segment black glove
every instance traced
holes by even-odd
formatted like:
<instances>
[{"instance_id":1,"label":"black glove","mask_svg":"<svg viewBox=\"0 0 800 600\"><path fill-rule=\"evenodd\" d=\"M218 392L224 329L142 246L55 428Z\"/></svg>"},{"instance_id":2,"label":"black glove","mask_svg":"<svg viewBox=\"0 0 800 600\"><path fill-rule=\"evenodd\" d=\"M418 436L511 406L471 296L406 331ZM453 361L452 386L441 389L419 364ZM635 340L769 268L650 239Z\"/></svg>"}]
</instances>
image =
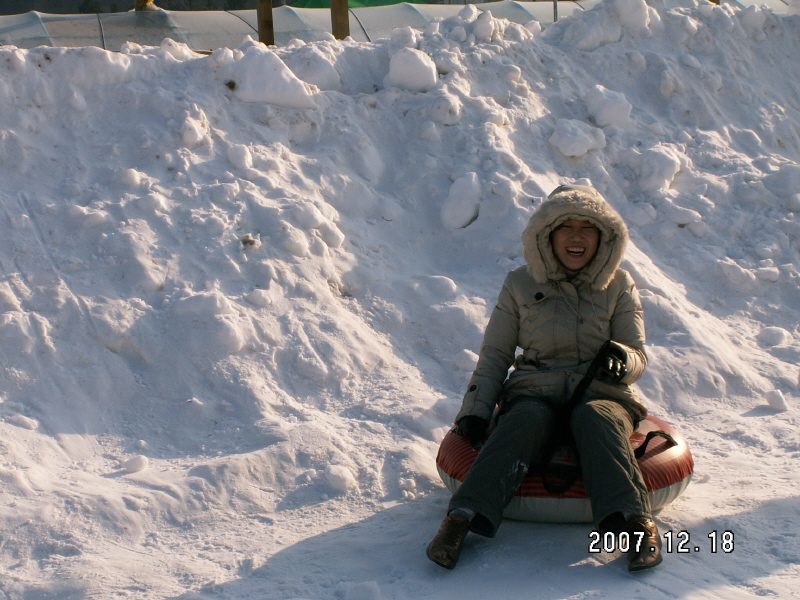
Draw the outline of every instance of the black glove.
<instances>
[{"instance_id":1,"label":"black glove","mask_svg":"<svg viewBox=\"0 0 800 600\"><path fill-rule=\"evenodd\" d=\"M455 430L457 434L468 438L473 446L483 441L487 429L489 425L488 421L476 415L468 415L461 418L458 422Z\"/></svg>"},{"instance_id":2,"label":"black glove","mask_svg":"<svg viewBox=\"0 0 800 600\"><path fill-rule=\"evenodd\" d=\"M626 361L627 363L627 352L617 344L611 342L606 348L604 356L598 373L600 377L614 383L620 383L627 374Z\"/></svg>"}]
</instances>

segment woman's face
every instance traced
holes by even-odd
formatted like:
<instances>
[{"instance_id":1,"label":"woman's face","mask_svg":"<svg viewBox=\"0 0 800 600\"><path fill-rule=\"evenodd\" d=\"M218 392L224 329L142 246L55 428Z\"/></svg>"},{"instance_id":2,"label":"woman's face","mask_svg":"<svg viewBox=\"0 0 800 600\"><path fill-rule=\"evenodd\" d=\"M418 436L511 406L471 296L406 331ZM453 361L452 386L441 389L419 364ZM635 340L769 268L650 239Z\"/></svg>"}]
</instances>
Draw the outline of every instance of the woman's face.
<instances>
[{"instance_id":1,"label":"woman's face","mask_svg":"<svg viewBox=\"0 0 800 600\"><path fill-rule=\"evenodd\" d=\"M552 231L551 238L551 243L556 257L563 266L569 271L578 271L589 263L594 257L597 251L600 235L598 228L590 222L573 219L564 222Z\"/></svg>"}]
</instances>

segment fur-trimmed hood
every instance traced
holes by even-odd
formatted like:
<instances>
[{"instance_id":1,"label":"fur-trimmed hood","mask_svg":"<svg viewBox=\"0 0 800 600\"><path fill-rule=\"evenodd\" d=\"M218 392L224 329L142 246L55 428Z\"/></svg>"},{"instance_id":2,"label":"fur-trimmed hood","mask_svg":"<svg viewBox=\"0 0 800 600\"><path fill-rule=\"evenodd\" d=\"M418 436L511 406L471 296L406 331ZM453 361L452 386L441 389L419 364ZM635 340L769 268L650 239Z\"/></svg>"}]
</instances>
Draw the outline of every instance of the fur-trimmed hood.
<instances>
[{"instance_id":1,"label":"fur-trimmed hood","mask_svg":"<svg viewBox=\"0 0 800 600\"><path fill-rule=\"evenodd\" d=\"M593 288L602 290L608 286L621 262L628 242L627 227L619 214L593 187L577 185L562 185L555 189L532 215L522 234L523 252L529 273L538 283L544 283L548 280L558 280L566 278L566 272L554 254L550 240L550 233L563 222L572 219L592 222L600 231L600 239L597 253L590 263L581 270L577 278L587 281Z\"/></svg>"}]
</instances>

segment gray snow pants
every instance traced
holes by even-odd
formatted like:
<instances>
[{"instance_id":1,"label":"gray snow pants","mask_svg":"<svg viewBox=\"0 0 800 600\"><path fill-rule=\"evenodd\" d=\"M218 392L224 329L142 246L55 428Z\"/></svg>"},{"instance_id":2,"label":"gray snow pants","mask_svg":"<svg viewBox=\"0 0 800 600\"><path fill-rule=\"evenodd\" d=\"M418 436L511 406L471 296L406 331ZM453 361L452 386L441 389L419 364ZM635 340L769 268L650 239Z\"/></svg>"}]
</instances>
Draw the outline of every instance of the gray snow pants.
<instances>
[{"instance_id":1,"label":"gray snow pants","mask_svg":"<svg viewBox=\"0 0 800 600\"><path fill-rule=\"evenodd\" d=\"M555 423L555 409L546 400L534 397L521 397L514 400L507 412L500 416L496 427L481 450L462 484L452 497L447 512L459 508L474 511L471 531L493 538L502 519L503 511L521 485L531 463L547 441ZM624 406L612 400L592 400L579 403L572 412L570 424L579 455L584 482L591 503L595 525L614 512L621 512L626 516L651 516L649 497L629 440L634 428L633 416Z\"/></svg>"}]
</instances>

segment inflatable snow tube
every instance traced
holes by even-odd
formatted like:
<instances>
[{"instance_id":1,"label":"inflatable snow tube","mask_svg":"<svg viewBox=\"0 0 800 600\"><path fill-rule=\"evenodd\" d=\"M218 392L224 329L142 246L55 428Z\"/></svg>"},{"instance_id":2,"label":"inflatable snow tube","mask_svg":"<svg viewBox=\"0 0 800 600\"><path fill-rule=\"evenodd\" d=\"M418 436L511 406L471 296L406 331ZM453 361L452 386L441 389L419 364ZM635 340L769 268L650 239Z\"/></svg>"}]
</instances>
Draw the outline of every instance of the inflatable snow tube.
<instances>
[{"instance_id":1,"label":"inflatable snow tube","mask_svg":"<svg viewBox=\"0 0 800 600\"><path fill-rule=\"evenodd\" d=\"M653 416L648 416L640 424L629 440L635 452L644 444L646 450L637 459L650 496L652 509L655 514L680 495L689 484L693 471L693 460L685 439L669 424ZM552 494L545 489L541 471L532 469L523 482L522 486L504 512L504 517L528 521L573 523L592 522L592 510L582 479L578 478L569 489L560 494ZM452 492L458 488L475 460L479 452L473 449L467 438L457 435L453 428L445 437L440 446L436 461L439 473L447 488ZM560 462L576 464L577 457L572 449L563 446L559 449ZM647 435L657 431L664 431L674 442L656 434Z\"/></svg>"}]
</instances>

